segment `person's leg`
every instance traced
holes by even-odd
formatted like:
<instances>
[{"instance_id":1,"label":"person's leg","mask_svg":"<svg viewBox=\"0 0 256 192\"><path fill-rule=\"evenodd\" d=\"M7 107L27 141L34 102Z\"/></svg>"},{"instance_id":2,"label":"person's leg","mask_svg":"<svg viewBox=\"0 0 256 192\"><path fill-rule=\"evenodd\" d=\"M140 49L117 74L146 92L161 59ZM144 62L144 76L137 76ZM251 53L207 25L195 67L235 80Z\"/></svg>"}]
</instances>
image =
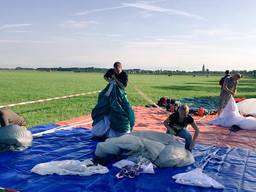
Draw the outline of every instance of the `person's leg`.
<instances>
[{"instance_id":1,"label":"person's leg","mask_svg":"<svg viewBox=\"0 0 256 192\"><path fill-rule=\"evenodd\" d=\"M185 149L186 149L190 151L191 151L190 148L190 146L192 142L192 137L190 133L184 128L185 129L180 130L177 135L178 136L185 139Z\"/></svg>"},{"instance_id":2,"label":"person's leg","mask_svg":"<svg viewBox=\"0 0 256 192\"><path fill-rule=\"evenodd\" d=\"M222 111L223 107L224 97L222 93L221 92L219 99L218 107L217 112L218 117Z\"/></svg>"},{"instance_id":3,"label":"person's leg","mask_svg":"<svg viewBox=\"0 0 256 192\"><path fill-rule=\"evenodd\" d=\"M221 93L219 103L218 114L219 116L224 109L229 101L231 97L231 95L226 93Z\"/></svg>"}]
</instances>

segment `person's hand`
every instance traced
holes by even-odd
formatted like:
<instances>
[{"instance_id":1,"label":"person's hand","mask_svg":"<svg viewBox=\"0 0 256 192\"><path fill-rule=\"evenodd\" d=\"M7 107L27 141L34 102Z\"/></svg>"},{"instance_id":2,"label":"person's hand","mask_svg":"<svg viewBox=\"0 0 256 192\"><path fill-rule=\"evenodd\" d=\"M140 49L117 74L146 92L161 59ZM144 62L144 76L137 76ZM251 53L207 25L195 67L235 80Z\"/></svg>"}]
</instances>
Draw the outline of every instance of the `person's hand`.
<instances>
[{"instance_id":1,"label":"person's hand","mask_svg":"<svg viewBox=\"0 0 256 192\"><path fill-rule=\"evenodd\" d=\"M112 79L116 79L115 75L114 73L111 77Z\"/></svg>"},{"instance_id":2,"label":"person's hand","mask_svg":"<svg viewBox=\"0 0 256 192\"><path fill-rule=\"evenodd\" d=\"M196 142L192 142L190 145L189 149L192 151L193 147L194 149L195 143Z\"/></svg>"},{"instance_id":3,"label":"person's hand","mask_svg":"<svg viewBox=\"0 0 256 192\"><path fill-rule=\"evenodd\" d=\"M177 135L176 134L174 130L170 128L170 129L167 130L167 134L173 135Z\"/></svg>"}]
</instances>

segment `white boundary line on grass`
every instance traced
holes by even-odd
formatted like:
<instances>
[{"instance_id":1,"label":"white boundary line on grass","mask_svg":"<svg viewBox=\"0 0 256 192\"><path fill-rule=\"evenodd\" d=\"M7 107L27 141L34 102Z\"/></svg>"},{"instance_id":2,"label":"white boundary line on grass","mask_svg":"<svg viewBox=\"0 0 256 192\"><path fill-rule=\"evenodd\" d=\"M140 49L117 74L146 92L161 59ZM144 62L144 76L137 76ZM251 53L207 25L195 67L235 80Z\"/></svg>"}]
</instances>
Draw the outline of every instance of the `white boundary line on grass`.
<instances>
[{"instance_id":1,"label":"white boundary line on grass","mask_svg":"<svg viewBox=\"0 0 256 192\"><path fill-rule=\"evenodd\" d=\"M88 119L84 119L86 120L77 121L79 122L72 123L68 125L60 126L44 131L38 133L34 133L33 136L33 137L38 138L36 137L41 137L41 136L56 132L56 131L61 130L69 130L76 127L83 125L87 125L92 123L92 122L90 119L88 122Z\"/></svg>"},{"instance_id":2,"label":"white boundary line on grass","mask_svg":"<svg viewBox=\"0 0 256 192\"><path fill-rule=\"evenodd\" d=\"M80 96L89 95L101 92L99 91L94 91L90 92L84 93L75 94L64 96L55 97L51 98L36 100L23 102L11 104L5 105L0 106L0 108L7 107L12 107L17 106L30 104L37 103L41 103L49 101L62 99L76 97Z\"/></svg>"}]
</instances>

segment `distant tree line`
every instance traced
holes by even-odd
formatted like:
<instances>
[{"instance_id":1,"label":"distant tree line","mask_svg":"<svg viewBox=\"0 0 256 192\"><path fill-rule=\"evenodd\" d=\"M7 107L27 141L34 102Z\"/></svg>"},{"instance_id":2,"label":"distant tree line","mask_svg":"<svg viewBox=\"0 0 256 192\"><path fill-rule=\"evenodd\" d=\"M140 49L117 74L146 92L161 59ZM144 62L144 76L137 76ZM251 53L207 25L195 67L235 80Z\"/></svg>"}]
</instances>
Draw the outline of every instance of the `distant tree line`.
<instances>
[{"instance_id":1,"label":"distant tree line","mask_svg":"<svg viewBox=\"0 0 256 192\"><path fill-rule=\"evenodd\" d=\"M130 74L162 74L170 76L175 75L195 75L193 76L200 75L223 75L224 71L210 71L209 69L198 71L193 71L175 70L153 70L135 69L126 69L124 70ZM60 67L56 68L30 68L16 67L15 69L1 68L0 70L30 70L39 71L54 72L52 71L73 72L79 73L86 72L98 72L103 73L107 71L109 69L105 68L98 68L92 67L82 68L76 67L64 68ZM248 71L247 70L237 71L234 70L230 72L233 73L238 72L243 75L256 77L256 70Z\"/></svg>"}]
</instances>

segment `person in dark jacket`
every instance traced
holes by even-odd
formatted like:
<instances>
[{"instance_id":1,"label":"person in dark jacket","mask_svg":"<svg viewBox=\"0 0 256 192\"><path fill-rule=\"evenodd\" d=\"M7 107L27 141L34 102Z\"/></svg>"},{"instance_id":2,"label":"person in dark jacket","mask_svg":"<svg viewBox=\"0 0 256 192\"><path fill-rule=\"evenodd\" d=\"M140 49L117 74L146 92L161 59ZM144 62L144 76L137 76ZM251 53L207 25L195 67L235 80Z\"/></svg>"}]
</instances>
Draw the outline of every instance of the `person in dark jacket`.
<instances>
[{"instance_id":1,"label":"person in dark jacket","mask_svg":"<svg viewBox=\"0 0 256 192\"><path fill-rule=\"evenodd\" d=\"M126 72L124 71L123 71L121 62L115 62L113 68L109 69L105 74L104 76L105 80L109 82L113 79L116 81L119 86L120 87L124 89L127 85L128 81L128 76Z\"/></svg>"},{"instance_id":2,"label":"person in dark jacket","mask_svg":"<svg viewBox=\"0 0 256 192\"><path fill-rule=\"evenodd\" d=\"M92 135L95 137L101 138L118 137L127 133L131 132L133 128L135 120L134 113L130 104L129 103L126 93L125 88L128 82L128 76L126 72L122 68L122 64L119 62L115 62L113 67L106 72L104 76L105 80L109 82L105 89L102 90L98 98L98 102L92 111L93 125L92 131Z\"/></svg>"}]
</instances>

